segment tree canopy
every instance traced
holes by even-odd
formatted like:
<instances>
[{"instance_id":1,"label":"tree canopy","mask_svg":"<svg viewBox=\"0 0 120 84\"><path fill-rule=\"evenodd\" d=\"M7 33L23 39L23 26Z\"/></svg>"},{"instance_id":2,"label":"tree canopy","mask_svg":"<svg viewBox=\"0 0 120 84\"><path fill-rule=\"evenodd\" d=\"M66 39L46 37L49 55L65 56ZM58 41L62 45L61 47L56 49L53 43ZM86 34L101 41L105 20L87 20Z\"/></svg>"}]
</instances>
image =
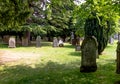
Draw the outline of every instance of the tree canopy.
<instances>
[{"instance_id":1,"label":"tree canopy","mask_svg":"<svg viewBox=\"0 0 120 84\"><path fill-rule=\"evenodd\" d=\"M30 8L29 7L28 0L0 0L0 29L1 31L8 30L18 30L19 28L19 26L23 25L26 21L26 20L29 16L31 12Z\"/></svg>"},{"instance_id":2,"label":"tree canopy","mask_svg":"<svg viewBox=\"0 0 120 84\"><path fill-rule=\"evenodd\" d=\"M86 2L82 4L80 4L76 10L75 14L77 17L77 23L76 25L78 29L79 32L80 31L80 27L82 31L82 28L84 28L85 20L88 18L92 18L96 17L98 20L100 25L106 25L106 20L109 21L110 21L112 29L111 31L114 31L117 27L118 29L118 21L120 17L120 8L119 4L120 2L117 0L86 0ZM105 19L100 20L101 17ZM78 31L78 35L79 33Z\"/></svg>"}]
</instances>

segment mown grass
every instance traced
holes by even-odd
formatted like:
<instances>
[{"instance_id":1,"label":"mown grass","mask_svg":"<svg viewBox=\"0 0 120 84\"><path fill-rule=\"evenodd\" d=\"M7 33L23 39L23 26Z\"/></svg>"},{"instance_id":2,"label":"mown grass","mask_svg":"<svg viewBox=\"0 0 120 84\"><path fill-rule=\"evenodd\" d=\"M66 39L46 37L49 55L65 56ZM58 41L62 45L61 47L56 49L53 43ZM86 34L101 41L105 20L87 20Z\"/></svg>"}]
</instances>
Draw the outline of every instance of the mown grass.
<instances>
[{"instance_id":1,"label":"mown grass","mask_svg":"<svg viewBox=\"0 0 120 84\"><path fill-rule=\"evenodd\" d=\"M113 45L108 45L108 46L100 57L101 58L97 59L97 64L98 68L96 72L92 73L81 73L80 70L81 54L80 52L76 52L74 47L69 44L65 44L65 47L57 48L53 48L50 43L45 44L43 43L44 46L40 47L42 48L37 48L33 46L29 47L19 47L12 49L2 45L2 46L0 49L1 50L8 50L12 52L20 52L22 56L22 53L35 53L34 57L32 58L26 59L22 59L15 62L6 63L6 64L0 66L0 84L113 84L118 81L120 81L120 75L118 74L116 74L116 61L115 63L116 55L116 43ZM39 54L39 56L36 56L36 54Z\"/></svg>"}]
</instances>

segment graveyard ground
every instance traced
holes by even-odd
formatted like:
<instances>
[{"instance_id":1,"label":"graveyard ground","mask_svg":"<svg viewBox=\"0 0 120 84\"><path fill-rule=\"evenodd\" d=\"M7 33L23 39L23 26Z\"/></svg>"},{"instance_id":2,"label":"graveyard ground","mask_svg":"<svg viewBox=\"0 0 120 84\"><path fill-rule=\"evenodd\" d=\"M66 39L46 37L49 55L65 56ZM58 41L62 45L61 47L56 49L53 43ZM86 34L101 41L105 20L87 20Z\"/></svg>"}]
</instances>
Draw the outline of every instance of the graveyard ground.
<instances>
[{"instance_id":1,"label":"graveyard ground","mask_svg":"<svg viewBox=\"0 0 120 84\"><path fill-rule=\"evenodd\" d=\"M7 48L7 45L0 45L0 84L113 84L120 80L120 75L115 73L116 67L116 61L115 63L116 55L116 42L113 46L109 44L103 53L97 61L97 64L98 68L96 72L92 73L81 73L79 68L80 68L81 57L81 53L77 51L76 53L74 46L69 45L71 44L66 43L64 47L53 48L51 45L51 43L42 43L42 47L38 48L34 47L35 46L25 47L21 47L19 46L15 48Z\"/></svg>"}]
</instances>

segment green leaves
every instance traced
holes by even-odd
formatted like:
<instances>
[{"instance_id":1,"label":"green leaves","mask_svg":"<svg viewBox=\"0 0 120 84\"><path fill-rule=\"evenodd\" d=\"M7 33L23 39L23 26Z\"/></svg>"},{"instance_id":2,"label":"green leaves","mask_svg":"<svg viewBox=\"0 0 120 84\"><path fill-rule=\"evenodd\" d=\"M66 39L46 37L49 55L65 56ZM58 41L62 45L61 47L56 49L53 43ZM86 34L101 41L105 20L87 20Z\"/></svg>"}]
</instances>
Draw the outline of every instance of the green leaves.
<instances>
[{"instance_id":1,"label":"green leaves","mask_svg":"<svg viewBox=\"0 0 120 84\"><path fill-rule=\"evenodd\" d=\"M19 26L24 24L26 21L26 20L29 16L31 12L29 7L28 0L23 0L25 1L21 0L0 0L0 19L1 17L0 21L1 27L2 29L0 30L16 30L17 28L21 28Z\"/></svg>"},{"instance_id":2,"label":"green leaves","mask_svg":"<svg viewBox=\"0 0 120 84\"><path fill-rule=\"evenodd\" d=\"M97 18L99 22L100 25L102 26L106 26L106 21L110 21L116 23L116 22L118 23L119 16L118 18L119 15L120 17L120 12L118 11L120 8L120 7L117 7L120 5L118 5L120 1L116 0L112 1L114 0L85 0L87 1L76 8L77 23L76 25L79 31L79 28L80 27L81 29L80 25L81 26L84 28L84 24L86 19L89 18ZM102 20L100 20L100 17L102 17ZM117 26L117 24L114 24L114 26ZM112 27L113 27L112 23L111 26ZM80 26L78 28L78 24Z\"/></svg>"}]
</instances>

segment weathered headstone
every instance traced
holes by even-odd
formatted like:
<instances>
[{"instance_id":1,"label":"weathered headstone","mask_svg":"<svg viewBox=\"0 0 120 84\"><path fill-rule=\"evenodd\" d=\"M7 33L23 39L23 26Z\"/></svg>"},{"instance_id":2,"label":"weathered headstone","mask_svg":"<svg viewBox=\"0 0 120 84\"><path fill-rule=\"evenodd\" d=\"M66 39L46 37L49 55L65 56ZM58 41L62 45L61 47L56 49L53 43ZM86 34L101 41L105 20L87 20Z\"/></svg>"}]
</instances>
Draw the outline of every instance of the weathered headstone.
<instances>
[{"instance_id":1,"label":"weathered headstone","mask_svg":"<svg viewBox=\"0 0 120 84\"><path fill-rule=\"evenodd\" d=\"M71 42L70 42L73 46L74 44L74 32L71 32Z\"/></svg>"},{"instance_id":2,"label":"weathered headstone","mask_svg":"<svg viewBox=\"0 0 120 84\"><path fill-rule=\"evenodd\" d=\"M98 54L98 44L96 38L92 36L93 37L87 37L83 40L81 48L82 57L81 58L81 63L80 72L95 72L97 70L96 59L96 58Z\"/></svg>"},{"instance_id":3,"label":"weathered headstone","mask_svg":"<svg viewBox=\"0 0 120 84\"><path fill-rule=\"evenodd\" d=\"M41 47L41 37L39 36L37 36L36 41L36 47Z\"/></svg>"},{"instance_id":4,"label":"weathered headstone","mask_svg":"<svg viewBox=\"0 0 120 84\"><path fill-rule=\"evenodd\" d=\"M58 40L55 36L53 39L53 47L58 47Z\"/></svg>"},{"instance_id":5,"label":"weathered headstone","mask_svg":"<svg viewBox=\"0 0 120 84\"><path fill-rule=\"evenodd\" d=\"M26 37L22 37L22 46L28 46L28 38Z\"/></svg>"},{"instance_id":6,"label":"weathered headstone","mask_svg":"<svg viewBox=\"0 0 120 84\"><path fill-rule=\"evenodd\" d=\"M109 43L112 44L114 43L114 38L111 36L109 39Z\"/></svg>"},{"instance_id":7,"label":"weathered headstone","mask_svg":"<svg viewBox=\"0 0 120 84\"><path fill-rule=\"evenodd\" d=\"M10 37L9 40L9 46L7 47L11 48L15 48L16 46L16 44L15 37Z\"/></svg>"},{"instance_id":8,"label":"weathered headstone","mask_svg":"<svg viewBox=\"0 0 120 84\"><path fill-rule=\"evenodd\" d=\"M63 39L60 39L58 45L60 46L58 47L63 47L64 45L64 44L62 40Z\"/></svg>"}]
</instances>

